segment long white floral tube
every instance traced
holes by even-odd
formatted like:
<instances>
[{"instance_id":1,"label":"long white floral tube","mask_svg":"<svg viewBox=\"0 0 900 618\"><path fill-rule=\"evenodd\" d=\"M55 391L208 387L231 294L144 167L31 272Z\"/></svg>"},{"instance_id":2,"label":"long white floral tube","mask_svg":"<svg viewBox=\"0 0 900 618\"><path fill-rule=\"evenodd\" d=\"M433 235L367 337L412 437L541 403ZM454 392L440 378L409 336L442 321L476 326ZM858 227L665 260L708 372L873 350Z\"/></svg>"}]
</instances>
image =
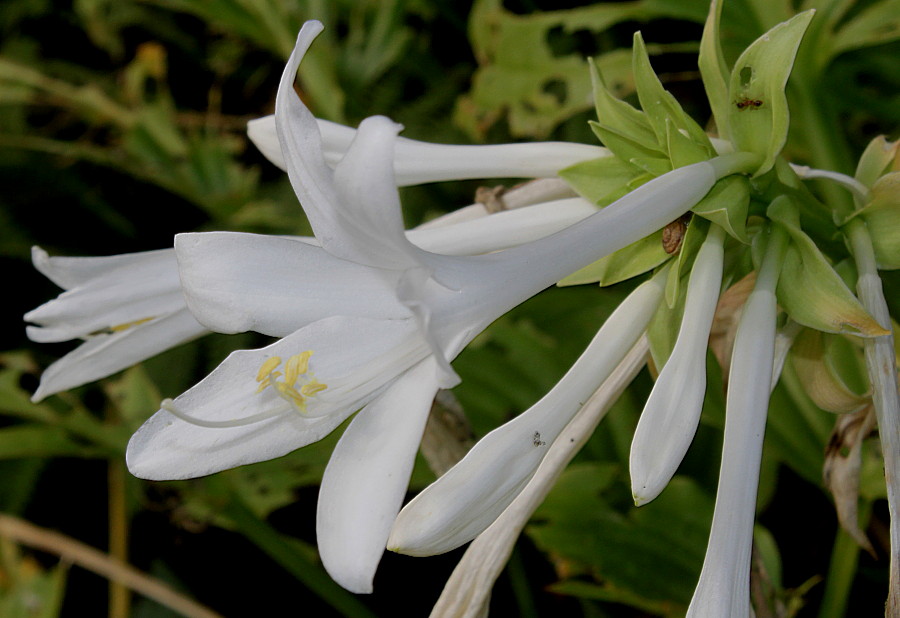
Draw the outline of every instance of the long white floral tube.
<instances>
[{"instance_id":1,"label":"long white floral tube","mask_svg":"<svg viewBox=\"0 0 900 618\"><path fill-rule=\"evenodd\" d=\"M776 287L786 243L786 233L776 225L771 227L766 252L754 287L744 307L736 333L729 374L722 460L716 502L708 547L698 584L687 613L688 618L748 618L750 614L749 576L755 507L763 442L773 368L776 325Z\"/></svg>"},{"instance_id":2,"label":"long white floral tube","mask_svg":"<svg viewBox=\"0 0 900 618\"><path fill-rule=\"evenodd\" d=\"M513 420L497 428L481 439L463 459L406 505L397 518L388 541L388 548L399 553L418 556L441 554L456 548L471 540L491 524L512 501L531 478L558 435L591 394L605 381L646 329L662 298L667 268L632 292L609 317L584 352L563 377L540 401Z\"/></svg>"},{"instance_id":3,"label":"long white floral tube","mask_svg":"<svg viewBox=\"0 0 900 618\"><path fill-rule=\"evenodd\" d=\"M721 286L724 254L723 245L725 234L723 228L713 224L695 260L687 290L684 314L676 342L668 361L662 369L646 403L634 435L630 456L630 469L632 488L635 504L639 506L656 498L669 482L688 449L698 426L706 387L706 353L710 331Z\"/></svg>"},{"instance_id":4,"label":"long white floral tube","mask_svg":"<svg viewBox=\"0 0 900 618\"><path fill-rule=\"evenodd\" d=\"M452 145L434 144L400 137L396 142L395 161L395 176L398 187L448 180L494 178L542 178L555 176L559 170L579 162L609 155L609 150L598 146L561 142L538 142L492 145ZM248 122L248 136L267 159L282 170L287 170L276 132L274 116L268 116ZM357 133L355 129L324 120L317 120L323 143L323 153L326 161L332 168L342 159Z\"/></svg>"}]
</instances>

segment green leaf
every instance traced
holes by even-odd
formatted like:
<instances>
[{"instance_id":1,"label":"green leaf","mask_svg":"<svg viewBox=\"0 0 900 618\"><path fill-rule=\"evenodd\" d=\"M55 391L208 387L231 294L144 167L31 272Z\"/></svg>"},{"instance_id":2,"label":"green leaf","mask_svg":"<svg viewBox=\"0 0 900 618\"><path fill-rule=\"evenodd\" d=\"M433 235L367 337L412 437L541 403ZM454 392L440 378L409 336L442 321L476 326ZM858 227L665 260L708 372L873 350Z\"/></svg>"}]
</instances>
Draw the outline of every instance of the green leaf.
<instances>
[{"instance_id":1,"label":"green leaf","mask_svg":"<svg viewBox=\"0 0 900 618\"><path fill-rule=\"evenodd\" d=\"M790 243L786 251L777 288L778 301L791 318L799 323L825 332L853 334L870 337L883 335L887 333L869 314L836 272L811 238L801 230L796 207L788 197L782 196L772 203L767 212L769 218L784 228L790 236Z\"/></svg>"},{"instance_id":2,"label":"green leaf","mask_svg":"<svg viewBox=\"0 0 900 618\"><path fill-rule=\"evenodd\" d=\"M31 457L56 457L67 456L86 457L97 456L98 452L72 440L63 428L44 425L27 424L8 427L0 430L0 459L11 459Z\"/></svg>"},{"instance_id":3,"label":"green leaf","mask_svg":"<svg viewBox=\"0 0 900 618\"><path fill-rule=\"evenodd\" d=\"M506 114L513 136L544 137L562 121L590 107L589 85L584 78L584 59L575 54L560 53L552 41L566 38L583 31L600 32L625 21L647 21L661 16L702 21L705 10L705 1L645 0L616 3L599 3L591 6L555 11L536 12L525 15L516 14L504 8L502 0L480 0L473 5L469 20L470 40L479 65L470 92L459 99L453 120L475 138L483 138L489 127ZM626 50L614 50L594 58L614 92L621 96L633 91L630 57Z\"/></svg>"},{"instance_id":4,"label":"green leaf","mask_svg":"<svg viewBox=\"0 0 900 618\"><path fill-rule=\"evenodd\" d=\"M656 267L672 257L664 249L662 243L662 229L617 251L570 275L558 283L559 286L578 285L592 283L597 283L603 287L623 281L644 273Z\"/></svg>"},{"instance_id":5,"label":"green leaf","mask_svg":"<svg viewBox=\"0 0 900 618\"><path fill-rule=\"evenodd\" d=\"M738 150L752 152L760 155L765 159L754 176L759 176L772 168L786 141L789 124L789 113L785 88L801 39L815 11L810 10L776 26L752 43L739 57L732 71L729 84L729 98L731 102L728 115L728 128L731 139Z\"/></svg>"},{"instance_id":6,"label":"green leaf","mask_svg":"<svg viewBox=\"0 0 900 618\"><path fill-rule=\"evenodd\" d=\"M586 463L571 466L562 476L553 490L535 514L536 523L529 526L528 533L541 548L563 559L587 566L607 590L624 600L638 596L650 601L665 601L686 607L702 565L714 501L692 480L677 475L658 499L646 506L628 508L624 513L612 507L610 499L618 487L610 481L615 468L607 464Z\"/></svg>"},{"instance_id":7,"label":"green leaf","mask_svg":"<svg viewBox=\"0 0 900 618\"><path fill-rule=\"evenodd\" d=\"M883 0L882 2L868 6L853 17L835 32L830 41L832 58L843 52L862 47L886 43L900 38L900 0Z\"/></svg>"},{"instance_id":8,"label":"green leaf","mask_svg":"<svg viewBox=\"0 0 900 618\"><path fill-rule=\"evenodd\" d=\"M704 198L693 208L692 212L724 228L728 234L737 240L745 244L750 244L746 229L747 214L750 201L750 183L744 176L731 176L718 181Z\"/></svg>"}]
</instances>

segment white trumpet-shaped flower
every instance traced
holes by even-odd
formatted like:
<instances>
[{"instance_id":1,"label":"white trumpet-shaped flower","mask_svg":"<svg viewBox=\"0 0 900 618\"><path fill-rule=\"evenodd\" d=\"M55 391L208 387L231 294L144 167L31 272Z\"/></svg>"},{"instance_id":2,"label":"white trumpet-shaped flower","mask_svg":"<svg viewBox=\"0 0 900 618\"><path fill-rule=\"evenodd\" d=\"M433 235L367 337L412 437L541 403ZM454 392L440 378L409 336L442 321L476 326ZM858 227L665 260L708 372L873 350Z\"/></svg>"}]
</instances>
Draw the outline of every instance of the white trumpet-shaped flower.
<instances>
[{"instance_id":1,"label":"white trumpet-shaped flower","mask_svg":"<svg viewBox=\"0 0 900 618\"><path fill-rule=\"evenodd\" d=\"M713 223L695 259L686 294L684 314L675 345L669 358L659 374L639 420L632 443L630 458L630 470L633 496L636 504L641 505L653 500L666 486L681 462L694 436L699 422L706 386L706 353L709 336L721 286L724 254L723 247L725 231Z\"/></svg>"},{"instance_id":2,"label":"white trumpet-shaped flower","mask_svg":"<svg viewBox=\"0 0 900 618\"><path fill-rule=\"evenodd\" d=\"M645 331L662 298L665 286L665 270L633 291L610 316L580 357L554 387L538 402L513 420L495 429L482 438L463 459L406 505L396 519L387 547L399 553L417 556L436 555L452 550L470 541L487 528L513 500L533 476L549 447L590 396L609 376Z\"/></svg>"},{"instance_id":3,"label":"white trumpet-shaped flower","mask_svg":"<svg viewBox=\"0 0 900 618\"><path fill-rule=\"evenodd\" d=\"M182 292L174 249L103 257L52 257L36 246L31 252L35 267L52 281L66 290L56 298L26 314L25 320L34 323L25 329L30 339L39 342L56 342L79 338L85 342L44 371L33 399L39 401L51 395L107 376L209 332L189 311ZM497 213L487 218L483 209L476 209L475 218L449 223L436 218L428 226L406 232L410 241L421 248L446 254L461 255L491 252L533 240L560 230L596 212L596 208L579 197L545 202ZM297 238L297 242L316 244L315 238ZM449 222L460 217L458 212L444 216Z\"/></svg>"},{"instance_id":4,"label":"white trumpet-shaped flower","mask_svg":"<svg viewBox=\"0 0 900 618\"><path fill-rule=\"evenodd\" d=\"M31 323L26 330L28 337L36 342L56 342L79 338L86 340L79 347L46 369L32 400L39 401L50 395L105 377L207 332L188 310L182 296L174 251L164 250L106 257L50 257L36 246L32 251L33 262L38 271L67 291L23 316Z\"/></svg>"},{"instance_id":5,"label":"white trumpet-shaped flower","mask_svg":"<svg viewBox=\"0 0 900 618\"><path fill-rule=\"evenodd\" d=\"M749 617L751 612L749 588L751 553L757 489L768 405L771 389L775 350L776 324L776 290L785 243L784 231L772 227L766 251L754 288L745 304L736 333L729 373L722 458L715 506L708 547L698 583L686 616L693 618Z\"/></svg>"},{"instance_id":6,"label":"white trumpet-shaped flower","mask_svg":"<svg viewBox=\"0 0 900 618\"><path fill-rule=\"evenodd\" d=\"M488 255L456 257L425 252L408 241L403 230L392 155L399 126L380 116L364 120L342 161L332 171L323 155L318 124L293 91L293 81L300 58L322 26L312 21L302 28L296 49L285 69L276 101L276 125L288 175L322 247L258 236L184 235L175 240L183 290L192 313L208 328L226 333L250 328L283 338L264 349L234 352L209 376L157 412L131 439L126 457L130 470L138 476L153 479L186 478L278 456L319 439L359 409L329 460L319 495L317 530L323 564L336 581L352 591L367 592L402 500L431 400L437 390L458 380L449 363L472 338L506 311L570 273L661 228L698 202L720 177L741 170L748 161L726 158L685 166L652 181L586 219L551 236Z\"/></svg>"}]
</instances>

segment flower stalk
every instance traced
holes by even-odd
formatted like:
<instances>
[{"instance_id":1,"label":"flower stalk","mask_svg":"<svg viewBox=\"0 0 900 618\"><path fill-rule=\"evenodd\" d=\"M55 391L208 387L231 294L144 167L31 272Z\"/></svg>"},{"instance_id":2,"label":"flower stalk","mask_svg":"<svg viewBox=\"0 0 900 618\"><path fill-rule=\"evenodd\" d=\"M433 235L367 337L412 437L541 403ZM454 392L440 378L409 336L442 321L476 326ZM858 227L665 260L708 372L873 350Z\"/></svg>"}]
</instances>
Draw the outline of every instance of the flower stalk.
<instances>
[{"instance_id":1,"label":"flower stalk","mask_svg":"<svg viewBox=\"0 0 900 618\"><path fill-rule=\"evenodd\" d=\"M890 519L890 576L886 615L891 616L900 614L900 394L898 390L897 370L893 334L864 339L864 350L884 460L884 470L887 487L887 497ZM850 220L844 228L849 241L858 272L857 289L860 300L868 312L887 330L891 331L891 318L884 296L882 283L878 273L872 241L864 222L855 218Z\"/></svg>"}]
</instances>

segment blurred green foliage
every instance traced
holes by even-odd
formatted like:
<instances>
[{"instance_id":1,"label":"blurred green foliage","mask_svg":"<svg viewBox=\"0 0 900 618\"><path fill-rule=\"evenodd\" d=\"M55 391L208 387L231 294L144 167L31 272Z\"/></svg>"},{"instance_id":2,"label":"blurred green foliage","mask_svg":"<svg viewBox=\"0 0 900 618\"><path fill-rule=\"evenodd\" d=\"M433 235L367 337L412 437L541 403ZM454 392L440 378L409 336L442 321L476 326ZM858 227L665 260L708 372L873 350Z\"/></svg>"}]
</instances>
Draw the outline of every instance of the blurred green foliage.
<instances>
[{"instance_id":1,"label":"blurred green foliage","mask_svg":"<svg viewBox=\"0 0 900 618\"><path fill-rule=\"evenodd\" d=\"M392 615L399 602L418 615L427 612L455 560L387 558L373 597L359 600L333 585L318 565L313 542L314 490L338 434L282 458L194 481L165 484L107 480L107 469L121 469L128 436L159 404L200 379L232 349L263 344L259 335L215 336L166 353L118 376L33 405L28 398L40 369L66 346L36 347L25 340L19 316L57 293L29 267L28 246L38 243L60 253L94 255L170 246L173 233L206 228L296 235L309 230L286 179L247 144L245 121L271 113L277 81L301 23L315 17L327 26L300 68L300 94L318 116L352 125L377 112L404 123L406 136L440 142L491 141L548 137L595 143L586 122L594 108L586 56L591 56L615 96L632 95L631 52L632 31L641 28L653 66L693 119L714 131L695 61L706 1L648 0L607 3L476 0L470 5L449 0L5 0L0 7L0 254L15 293L7 296L0 378L0 502L1 510L106 547L109 530L132 530L132 562L226 615L262 615L291 603L318 615ZM715 486L724 405L720 372L713 357L702 427L675 481L658 501L636 511L627 488L627 449L651 380L644 374L625 394L539 512L524 541L525 569L511 572L510 586L532 590L530 595L512 594L502 582L494 598L513 612L597 616L680 615L689 600L702 559ZM794 161L846 172L872 135L896 133L900 120L900 4L894 0L728 0L723 16L724 53L729 63L764 30L802 10L819 9L800 51L788 93L792 113L787 153ZM835 556L864 565L845 582L812 584L828 572L837 526L821 481L823 450L834 421L805 395L790 365L771 405L759 502L757 541L777 599L792 611L837 615L844 610L818 605L822 597L876 609L884 596L886 566L838 543ZM508 314L477 339L454 364L464 381L455 391L479 436L526 408L554 384L633 283L601 289L594 286L549 290ZM65 585L67 570L42 554L40 565L0 538L0 614L12 616L96 615L106 601L102 584ZM454 183L404 189L403 195L410 225L471 202L476 183ZM863 482L876 533L884 523L880 472ZM146 600L138 600L134 616L171 616ZM864 470L878 469L875 446L865 444ZM433 478L422 464L412 478L415 489ZM128 505L123 519L108 507L121 497ZM25 596L41 600L35 611L21 609Z\"/></svg>"}]
</instances>

